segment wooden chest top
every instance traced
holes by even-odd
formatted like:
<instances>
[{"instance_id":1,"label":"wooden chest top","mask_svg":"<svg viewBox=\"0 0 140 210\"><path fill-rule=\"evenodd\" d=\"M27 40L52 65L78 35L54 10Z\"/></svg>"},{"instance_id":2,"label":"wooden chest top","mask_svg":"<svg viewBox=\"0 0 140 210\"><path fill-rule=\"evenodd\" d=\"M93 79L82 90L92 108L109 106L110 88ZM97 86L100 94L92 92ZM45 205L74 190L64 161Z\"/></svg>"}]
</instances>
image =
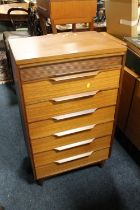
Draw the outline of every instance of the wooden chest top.
<instances>
[{"instance_id":1,"label":"wooden chest top","mask_svg":"<svg viewBox=\"0 0 140 210\"><path fill-rule=\"evenodd\" d=\"M100 33L93 31L89 31L87 32L81 32L75 33L71 32L65 33L51 34L44 36L15 39L11 39L9 40L11 49L17 65L20 65L36 63L52 61L57 61L67 59L80 58L78 57L85 58L83 57L97 56L107 54L118 54L116 53L124 54L126 50L126 46L122 44L123 43L117 41L109 35L105 33Z\"/></svg>"}]
</instances>

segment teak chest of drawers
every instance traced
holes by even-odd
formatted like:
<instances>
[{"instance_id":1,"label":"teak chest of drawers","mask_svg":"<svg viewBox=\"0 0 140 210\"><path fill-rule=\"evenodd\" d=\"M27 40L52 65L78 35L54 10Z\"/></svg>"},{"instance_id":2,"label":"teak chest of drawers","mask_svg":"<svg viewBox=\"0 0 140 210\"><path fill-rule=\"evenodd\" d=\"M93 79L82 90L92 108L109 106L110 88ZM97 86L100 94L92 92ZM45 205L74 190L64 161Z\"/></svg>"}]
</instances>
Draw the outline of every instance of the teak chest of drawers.
<instances>
[{"instance_id":1,"label":"teak chest of drawers","mask_svg":"<svg viewBox=\"0 0 140 210\"><path fill-rule=\"evenodd\" d=\"M67 171L96 163L102 163L110 156L114 124L115 126L116 107L120 83L120 76L123 69L123 62L126 49L125 45L106 33L88 32L81 32L77 33L59 33L61 34L10 40L10 44L14 76L17 87L18 96L24 131L35 180L40 180L43 178Z\"/></svg>"}]
</instances>

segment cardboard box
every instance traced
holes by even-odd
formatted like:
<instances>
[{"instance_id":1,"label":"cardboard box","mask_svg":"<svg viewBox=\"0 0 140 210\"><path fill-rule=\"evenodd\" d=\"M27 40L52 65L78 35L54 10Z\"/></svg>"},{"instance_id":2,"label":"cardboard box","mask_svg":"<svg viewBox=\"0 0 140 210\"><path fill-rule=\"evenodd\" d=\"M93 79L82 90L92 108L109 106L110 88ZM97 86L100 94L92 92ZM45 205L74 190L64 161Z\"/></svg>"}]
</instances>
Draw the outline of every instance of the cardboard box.
<instances>
[{"instance_id":1,"label":"cardboard box","mask_svg":"<svg viewBox=\"0 0 140 210\"><path fill-rule=\"evenodd\" d=\"M138 16L138 0L105 0L105 4L107 23L107 32L111 34L120 38L122 38L125 36L137 36L138 34L137 30Z\"/></svg>"}]
</instances>

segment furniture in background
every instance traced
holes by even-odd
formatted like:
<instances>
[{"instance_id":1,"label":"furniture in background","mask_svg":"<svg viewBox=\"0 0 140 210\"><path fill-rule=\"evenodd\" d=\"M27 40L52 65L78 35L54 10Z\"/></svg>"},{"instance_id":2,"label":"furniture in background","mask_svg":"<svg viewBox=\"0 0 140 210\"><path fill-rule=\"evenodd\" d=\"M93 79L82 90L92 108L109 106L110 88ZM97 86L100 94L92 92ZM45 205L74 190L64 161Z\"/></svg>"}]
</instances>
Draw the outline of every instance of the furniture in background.
<instances>
[{"instance_id":1,"label":"furniture in background","mask_svg":"<svg viewBox=\"0 0 140 210\"><path fill-rule=\"evenodd\" d=\"M110 157L116 118L116 108L120 76L123 70L122 65L126 49L126 47L107 34L87 31L87 32L50 34L46 36L32 37L20 39L10 39L10 47L13 57L12 61L14 73L19 99L22 118L23 126L28 147L29 154L32 164L34 179L39 180L57 174L96 163L101 164Z\"/></svg>"},{"instance_id":2,"label":"furniture in background","mask_svg":"<svg viewBox=\"0 0 140 210\"><path fill-rule=\"evenodd\" d=\"M106 18L107 26L107 32L113 35L122 39L125 36L137 36L138 34L137 30L138 12L138 0L120 0L122 1L114 0L106 0L105 3Z\"/></svg>"},{"instance_id":3,"label":"furniture in background","mask_svg":"<svg viewBox=\"0 0 140 210\"><path fill-rule=\"evenodd\" d=\"M25 2L21 0L0 0L0 4L5 4L18 3Z\"/></svg>"},{"instance_id":4,"label":"furniture in background","mask_svg":"<svg viewBox=\"0 0 140 210\"><path fill-rule=\"evenodd\" d=\"M11 4L6 4L0 5L0 21L9 21L8 12L9 9L14 8L22 8L28 10L28 3L13 3ZM23 11L16 11L12 13L12 19L13 19L17 21L23 21L27 19L27 13Z\"/></svg>"},{"instance_id":5,"label":"furniture in background","mask_svg":"<svg viewBox=\"0 0 140 210\"><path fill-rule=\"evenodd\" d=\"M49 33L49 31L47 29L48 20L49 16L49 9L44 8L46 7L38 6L37 8L37 12L39 16L41 30L43 35L45 35Z\"/></svg>"},{"instance_id":6,"label":"furniture in background","mask_svg":"<svg viewBox=\"0 0 140 210\"><path fill-rule=\"evenodd\" d=\"M140 67L139 69L140 65L140 37L138 36L136 37L126 37L124 38L127 43L128 49L127 53L126 62L127 66L135 72L139 74L140 76Z\"/></svg>"},{"instance_id":7,"label":"furniture in background","mask_svg":"<svg viewBox=\"0 0 140 210\"><path fill-rule=\"evenodd\" d=\"M140 150L140 76L128 68L125 68L123 78L122 89L120 98L120 102L118 116L117 124L120 129L136 147Z\"/></svg>"},{"instance_id":8,"label":"furniture in background","mask_svg":"<svg viewBox=\"0 0 140 210\"><path fill-rule=\"evenodd\" d=\"M20 2L17 0L0 0L0 5L3 4L16 3Z\"/></svg>"},{"instance_id":9,"label":"furniture in background","mask_svg":"<svg viewBox=\"0 0 140 210\"><path fill-rule=\"evenodd\" d=\"M123 77L122 82L122 89L121 93L119 109L118 116L118 120L117 124L120 129L136 147L139 151L140 149L140 68L139 70L140 64L140 49L139 38L134 37L129 37L124 39L126 40L128 46L128 50L126 58L126 64L129 68L125 68Z\"/></svg>"},{"instance_id":10,"label":"furniture in background","mask_svg":"<svg viewBox=\"0 0 140 210\"><path fill-rule=\"evenodd\" d=\"M32 6L34 5L29 5L31 6L27 8L29 9L19 8L10 8L7 13L8 18L11 23L12 28L13 26L13 31L7 31L3 33L3 38L5 45L6 53L8 64L8 69L10 72L11 76L13 75L12 70L11 62L11 58L9 50L9 40L11 39L27 37L34 35L34 27L35 29L34 22L34 11L32 10ZM21 21L21 19L17 21L14 17L13 19L13 13L15 14L19 13L17 14L23 13L27 15L23 18L25 19Z\"/></svg>"},{"instance_id":11,"label":"furniture in background","mask_svg":"<svg viewBox=\"0 0 140 210\"><path fill-rule=\"evenodd\" d=\"M104 23L106 21L105 8L105 1L103 0L97 0L97 10L95 20L96 23Z\"/></svg>"},{"instance_id":12,"label":"furniture in background","mask_svg":"<svg viewBox=\"0 0 140 210\"><path fill-rule=\"evenodd\" d=\"M60 1L54 0L45 0L47 1L41 0L37 0L37 4L39 9L38 11L40 18L42 22L42 27L43 34L46 34L48 32L43 28L45 27L44 18L48 18L49 17L51 22L52 30L53 33L57 33L56 25L67 24L71 24L73 25L73 29L75 32L76 28L76 23L88 23L89 25L89 29L92 30L93 30L94 17L96 16L97 0L58 0Z\"/></svg>"}]
</instances>

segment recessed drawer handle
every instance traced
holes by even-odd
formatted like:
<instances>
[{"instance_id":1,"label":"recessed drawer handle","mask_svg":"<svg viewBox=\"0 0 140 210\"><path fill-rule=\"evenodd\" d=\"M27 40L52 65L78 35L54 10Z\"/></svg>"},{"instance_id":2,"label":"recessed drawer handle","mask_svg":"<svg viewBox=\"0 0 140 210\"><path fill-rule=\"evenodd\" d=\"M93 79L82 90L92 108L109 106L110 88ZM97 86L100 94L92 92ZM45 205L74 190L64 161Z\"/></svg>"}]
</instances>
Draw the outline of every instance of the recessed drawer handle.
<instances>
[{"instance_id":1,"label":"recessed drawer handle","mask_svg":"<svg viewBox=\"0 0 140 210\"><path fill-rule=\"evenodd\" d=\"M85 115L94 113L97 109L97 108L93 109L85 110L81 111L72 113L56 116L52 117L52 119L57 120L57 121L71 118Z\"/></svg>"},{"instance_id":2,"label":"recessed drawer handle","mask_svg":"<svg viewBox=\"0 0 140 210\"><path fill-rule=\"evenodd\" d=\"M53 149L57 151L62 151L76 147L86 145L92 143L95 138L91 138L93 139L90 139L83 141L78 142L67 145L66 145L59 147Z\"/></svg>"},{"instance_id":3,"label":"recessed drawer handle","mask_svg":"<svg viewBox=\"0 0 140 210\"><path fill-rule=\"evenodd\" d=\"M89 157L93 152L92 150L91 152L89 152L78 155L67 158L55 161L54 162L54 163L61 164L69 162L75 160L80 159L85 157Z\"/></svg>"},{"instance_id":4,"label":"recessed drawer handle","mask_svg":"<svg viewBox=\"0 0 140 210\"><path fill-rule=\"evenodd\" d=\"M52 98L51 101L56 102L60 102L64 101L77 99L82 98L91 97L95 95L100 91L98 90L96 91L88 92L77 94L66 96L56 98Z\"/></svg>"},{"instance_id":5,"label":"recessed drawer handle","mask_svg":"<svg viewBox=\"0 0 140 210\"><path fill-rule=\"evenodd\" d=\"M92 129L97 125L95 124L87 126L86 126L73 129L69 130L67 130L57 133L54 134L54 136L61 137L72 134L80 132L90 130Z\"/></svg>"},{"instance_id":6,"label":"recessed drawer handle","mask_svg":"<svg viewBox=\"0 0 140 210\"><path fill-rule=\"evenodd\" d=\"M99 71L95 71L91 72L77 74L74 74L65 76L55 77L50 78L48 79L52 80L56 82L68 80L80 78L86 77L95 76L101 72Z\"/></svg>"}]
</instances>

